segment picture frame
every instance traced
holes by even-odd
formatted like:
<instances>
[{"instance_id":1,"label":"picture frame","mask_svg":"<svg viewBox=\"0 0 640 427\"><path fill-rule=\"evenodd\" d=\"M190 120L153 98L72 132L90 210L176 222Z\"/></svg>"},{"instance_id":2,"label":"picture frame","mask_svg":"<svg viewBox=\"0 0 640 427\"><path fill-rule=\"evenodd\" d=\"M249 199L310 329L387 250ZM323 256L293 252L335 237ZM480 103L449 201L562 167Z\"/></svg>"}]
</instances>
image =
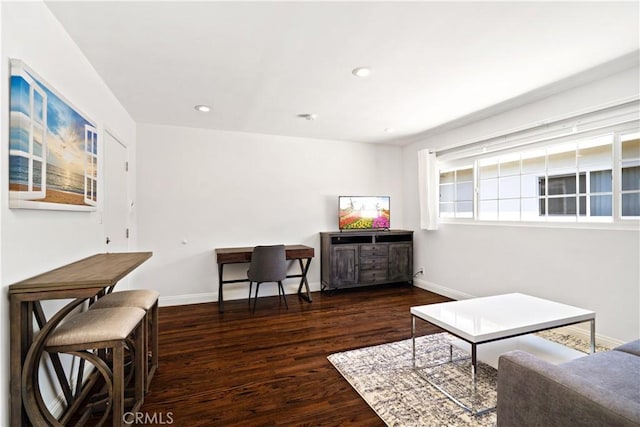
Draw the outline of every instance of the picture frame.
<instances>
[{"instance_id":1,"label":"picture frame","mask_svg":"<svg viewBox=\"0 0 640 427\"><path fill-rule=\"evenodd\" d=\"M9 173L9 208L87 211L96 211L98 203L98 156L99 140L96 122L89 119L42 79L21 60L11 58L9 94L10 104Z\"/></svg>"}]
</instances>

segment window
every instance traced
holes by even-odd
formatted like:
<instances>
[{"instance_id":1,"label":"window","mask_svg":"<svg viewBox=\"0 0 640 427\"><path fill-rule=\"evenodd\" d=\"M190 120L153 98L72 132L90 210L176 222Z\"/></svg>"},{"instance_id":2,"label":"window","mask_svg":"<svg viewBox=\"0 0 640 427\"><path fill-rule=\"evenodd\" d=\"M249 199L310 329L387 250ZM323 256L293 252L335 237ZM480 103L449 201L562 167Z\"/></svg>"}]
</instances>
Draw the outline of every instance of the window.
<instances>
[{"instance_id":1,"label":"window","mask_svg":"<svg viewBox=\"0 0 640 427\"><path fill-rule=\"evenodd\" d=\"M546 181L549 185L549 194L546 205L541 199L539 215L544 216L548 210L550 216L564 215L595 216L612 216L611 187L611 169L606 171L582 172L577 175L578 185L578 190L576 194L576 175L556 176L549 176ZM596 191L600 189L609 191L600 194L587 196L585 194L589 185ZM545 194L545 179L541 176L540 180L541 194Z\"/></svg>"},{"instance_id":2,"label":"window","mask_svg":"<svg viewBox=\"0 0 640 427\"><path fill-rule=\"evenodd\" d=\"M478 155L472 165L449 169L440 173L440 218L474 218L481 221L529 221L614 222L614 214L619 218L640 218L640 133L625 135L610 133L572 141L565 138L563 142L521 150L513 149L499 155ZM619 164L619 169L615 171L614 164ZM618 172L621 179L615 177Z\"/></svg>"},{"instance_id":3,"label":"window","mask_svg":"<svg viewBox=\"0 0 640 427\"><path fill-rule=\"evenodd\" d=\"M478 218L484 220L503 220L507 221L520 220L523 215L527 217L527 212L537 212L538 192L536 180L538 175L544 174L544 161L536 170L536 158L530 156L525 158L520 154L509 154L503 156L484 159L479 162L479 187Z\"/></svg>"},{"instance_id":4,"label":"window","mask_svg":"<svg viewBox=\"0 0 640 427\"><path fill-rule=\"evenodd\" d=\"M640 217L640 133L624 136L621 139L621 213L622 217Z\"/></svg>"},{"instance_id":5,"label":"window","mask_svg":"<svg viewBox=\"0 0 640 427\"><path fill-rule=\"evenodd\" d=\"M440 217L473 218L473 167L468 167L452 171L440 173Z\"/></svg>"},{"instance_id":6,"label":"window","mask_svg":"<svg viewBox=\"0 0 640 427\"><path fill-rule=\"evenodd\" d=\"M478 219L483 220L517 221L524 220L530 221L545 220L552 216L561 221L563 218L580 217L612 216L612 149L613 137L610 135L582 142L550 146L546 148L482 159L478 161L479 184L478 199Z\"/></svg>"},{"instance_id":7,"label":"window","mask_svg":"<svg viewBox=\"0 0 640 427\"><path fill-rule=\"evenodd\" d=\"M547 151L547 172L546 177L540 177L539 182L541 199L540 204L540 216L591 218L600 217L607 217L612 218L613 213L612 204L612 163L613 135L609 135L577 143L550 147Z\"/></svg>"}]
</instances>

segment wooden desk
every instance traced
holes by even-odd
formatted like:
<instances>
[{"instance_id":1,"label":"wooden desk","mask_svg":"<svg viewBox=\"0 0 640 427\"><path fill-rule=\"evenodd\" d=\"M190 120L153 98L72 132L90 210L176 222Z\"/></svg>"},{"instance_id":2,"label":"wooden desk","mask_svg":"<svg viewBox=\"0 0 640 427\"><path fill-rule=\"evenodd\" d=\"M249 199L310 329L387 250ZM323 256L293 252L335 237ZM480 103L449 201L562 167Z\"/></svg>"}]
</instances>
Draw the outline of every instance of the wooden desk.
<instances>
[{"instance_id":1,"label":"wooden desk","mask_svg":"<svg viewBox=\"0 0 640 427\"><path fill-rule=\"evenodd\" d=\"M218 266L219 290L218 295L219 313L224 312L223 284L248 282L248 279L223 280L223 270L225 264L244 263L249 263L254 247L238 247L236 248L219 248L215 249L216 259ZM307 279L307 275L311 260L314 256L314 248L303 245L285 245L286 260L297 260L300 266L301 274L291 275L287 275L287 278L301 278L297 293L302 298L308 302L312 302L310 291ZM302 293L303 284L306 289L306 295Z\"/></svg>"},{"instance_id":2,"label":"wooden desk","mask_svg":"<svg viewBox=\"0 0 640 427\"><path fill-rule=\"evenodd\" d=\"M97 254L11 285L8 289L10 300L10 366L11 426L25 426L38 423L27 419L27 411L37 417L42 417L37 413L40 404L35 394L39 393L38 386L30 380L31 372L37 373L45 342L48 335L65 316L87 299L111 291L120 280L153 255L150 251L134 253L113 253ZM51 354L51 360L61 388L70 407L78 403L73 401L73 394L57 354ZM41 305L41 300L72 299L75 300L68 304L47 320ZM34 319L37 323L40 331L34 339Z\"/></svg>"}]
</instances>

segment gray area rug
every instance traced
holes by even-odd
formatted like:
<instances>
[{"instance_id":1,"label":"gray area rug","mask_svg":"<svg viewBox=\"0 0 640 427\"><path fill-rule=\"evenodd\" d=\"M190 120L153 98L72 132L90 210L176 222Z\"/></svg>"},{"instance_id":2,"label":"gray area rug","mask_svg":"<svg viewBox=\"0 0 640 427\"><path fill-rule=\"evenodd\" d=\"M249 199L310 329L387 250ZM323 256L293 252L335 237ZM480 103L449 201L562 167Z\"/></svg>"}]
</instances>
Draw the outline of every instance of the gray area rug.
<instances>
[{"instance_id":1,"label":"gray area rug","mask_svg":"<svg viewBox=\"0 0 640 427\"><path fill-rule=\"evenodd\" d=\"M333 354L327 358L341 374L388 426L495 426L496 421L495 411L479 416L473 416L457 405L418 375L412 368L411 339ZM426 374L456 396L467 395L468 399L463 403L468 404L475 398L476 408L495 407L497 371L484 363L479 366L477 393L475 397L470 392L470 362L464 353L454 349L453 359L464 358L465 360L432 368L426 367L449 360L449 340L454 338L445 332L416 338L416 354L417 366ZM545 338L576 348L586 348L586 344L572 337L546 332Z\"/></svg>"}]
</instances>

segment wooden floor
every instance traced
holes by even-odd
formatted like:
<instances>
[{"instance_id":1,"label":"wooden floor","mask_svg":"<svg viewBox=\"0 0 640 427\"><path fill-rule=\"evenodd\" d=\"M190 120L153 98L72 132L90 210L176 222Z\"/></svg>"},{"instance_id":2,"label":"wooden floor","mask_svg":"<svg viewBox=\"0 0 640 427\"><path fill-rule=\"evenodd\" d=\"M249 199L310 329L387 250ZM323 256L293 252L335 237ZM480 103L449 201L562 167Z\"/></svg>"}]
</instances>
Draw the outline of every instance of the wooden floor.
<instances>
[{"instance_id":1,"label":"wooden floor","mask_svg":"<svg viewBox=\"0 0 640 427\"><path fill-rule=\"evenodd\" d=\"M379 426L384 424L327 360L328 355L337 352L409 338L411 334L409 307L445 301L445 297L407 285L393 285L336 292L331 295L324 293L313 293L313 302L309 304L292 295L288 296L289 309L279 302L278 297L259 298L255 315L250 312L246 300L225 302L225 314L218 314L216 303L164 307L160 308L160 365L141 411L160 420L171 420L176 426L292 425L297 426ZM419 334L433 333L438 330L418 321Z\"/></svg>"}]
</instances>

